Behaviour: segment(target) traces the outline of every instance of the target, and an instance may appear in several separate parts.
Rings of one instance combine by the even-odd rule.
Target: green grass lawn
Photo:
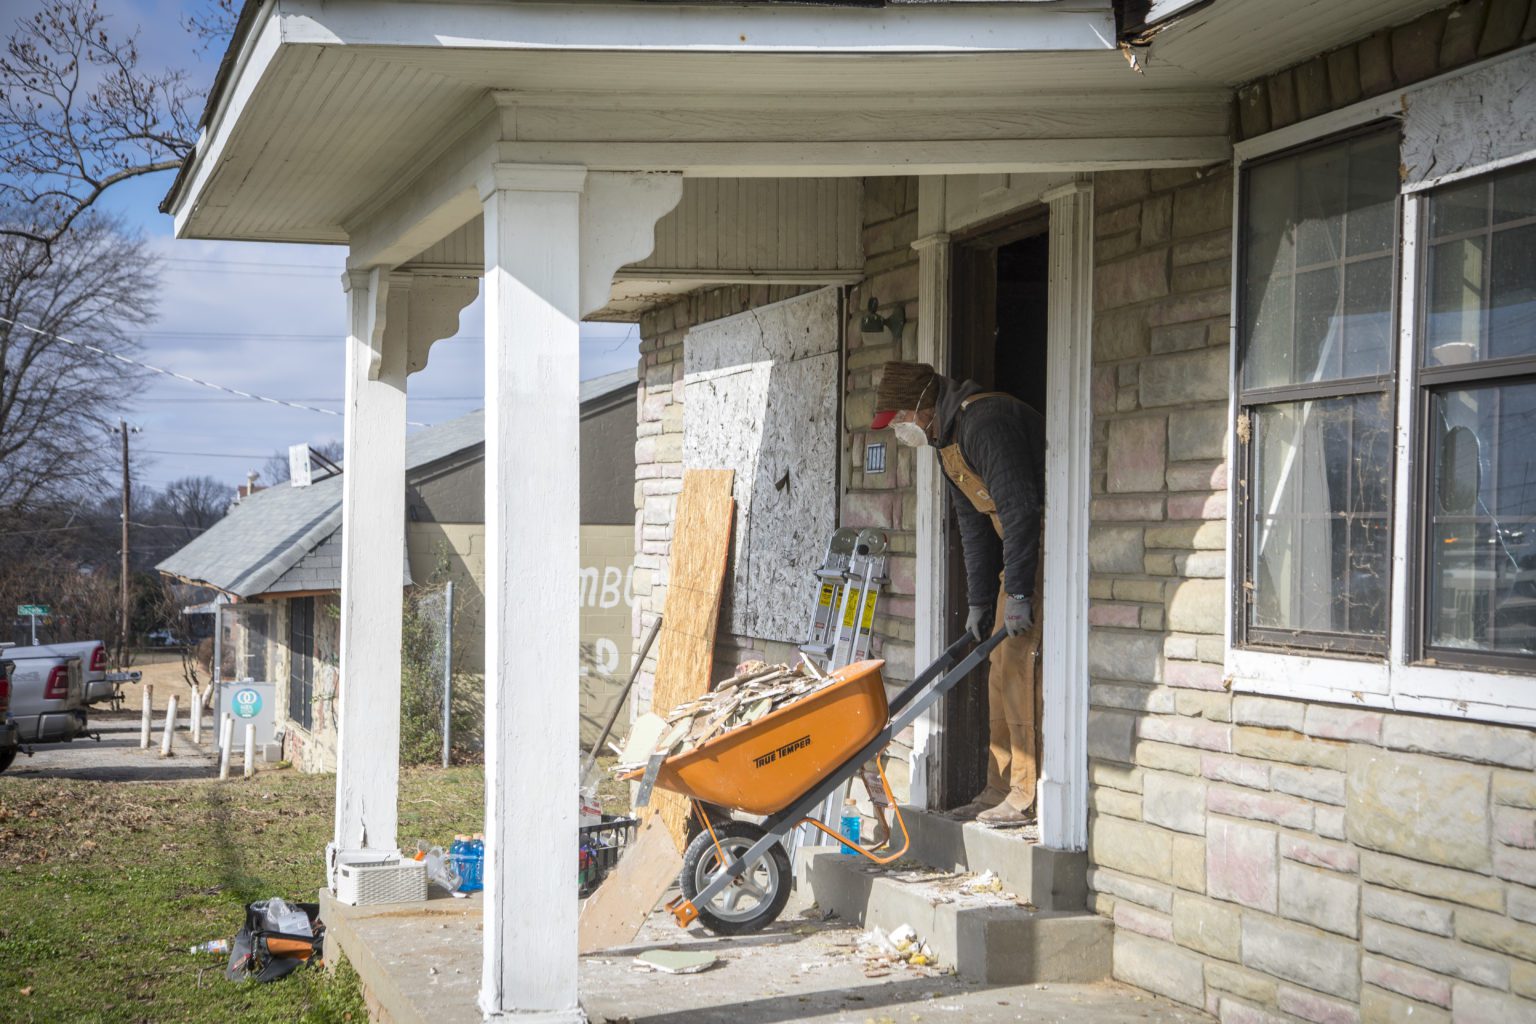
[[[323,881],[323,851],[332,831],[334,778],[286,771],[264,772],[253,780],[143,784],[0,778],[0,1021],[364,1022],[367,1016],[355,974],[343,963],[334,974],[304,970],[273,984],[232,983],[223,978],[224,958],[189,955],[188,946],[210,939],[234,937],[247,902],[272,896],[312,902]],[[477,831],[483,816],[483,768],[470,766],[445,770],[405,770],[400,795],[400,839],[408,848],[417,837],[446,845],[455,832]]]

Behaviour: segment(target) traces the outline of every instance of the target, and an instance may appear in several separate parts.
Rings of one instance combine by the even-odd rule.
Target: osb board
[[[627,846],[616,867],[581,908],[578,931],[579,952],[583,954],[625,944],[634,940],[644,922],[681,870],[682,860],[663,822],[653,818],[641,825],[635,840]]]
[[[813,571],[819,565],[828,537],[836,525],[838,456],[838,395],[840,334],[839,289],[828,288],[698,326],[689,331],[685,347],[685,467],[732,466],[738,471],[733,486],[737,503],[733,565],[724,629],[734,635],[797,643],[803,640]]]
[[[734,510],[732,470],[695,469],[685,472],[674,523],[667,594],[659,638],[652,706],[661,715],[709,691],[715,634],[729,553]],[[651,798],[652,815],[660,816],[680,853],[686,846],[689,803],[684,797],[657,789]]]

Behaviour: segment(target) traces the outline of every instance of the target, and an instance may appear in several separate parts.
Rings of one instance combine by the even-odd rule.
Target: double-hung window
[[[1239,354],[1237,448],[1240,539],[1234,613],[1237,643],[1250,646],[1362,653],[1384,653],[1389,623],[1395,287],[1398,246],[1398,133],[1391,127],[1334,139],[1243,168],[1238,294]]]
[[[313,597],[302,597],[289,600],[289,658],[288,715],[292,721],[307,730],[313,730],[314,634],[315,601]]]
[[[1422,604],[1416,654],[1440,664],[1531,671],[1536,668],[1536,169],[1529,164],[1434,189],[1423,201],[1419,287],[1418,355],[1421,548],[1416,592]]]
[[[1457,114],[1455,80],[1320,117],[1323,130],[1300,124],[1239,144],[1234,293],[1231,633],[1226,666],[1234,689],[1536,725],[1536,490],[1536,138],[1496,138],[1482,157],[1440,140],[1435,118],[1473,116],[1490,137],[1511,124],[1498,105]]]

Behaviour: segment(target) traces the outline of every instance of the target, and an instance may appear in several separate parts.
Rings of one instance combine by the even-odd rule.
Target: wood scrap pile
[[[739,665],[736,674],[702,696],[679,705],[670,712],[653,752],[671,756],[688,752],[731,730],[750,724],[770,713],[809,696],[831,684],[833,679],[802,657],[801,664],[792,667],[786,664],[769,665],[759,660]],[[615,775],[646,767],[644,761],[615,765]]]

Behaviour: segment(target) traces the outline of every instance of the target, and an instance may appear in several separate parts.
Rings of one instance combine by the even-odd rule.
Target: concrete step
[[[1086,906],[1087,853],[1047,849],[1038,844],[1038,826],[1016,829],[993,828],[974,822],[961,822],[943,815],[910,807],[901,809],[912,842],[905,857],[944,870],[966,872],[994,871],[1002,880],[1005,888],[1046,911],[1082,911]]]
[[[990,893],[970,895],[957,892],[954,872],[898,870],[876,866],[862,858],[845,856],[833,848],[803,850],[797,864],[797,884],[812,893],[819,907],[867,928],[878,926],[888,931],[908,923],[932,948],[941,964],[953,966],[961,976],[992,984],[1093,982],[1111,977],[1113,926],[1110,920],[1079,910],[1075,912],[1026,909],[1017,900]]]

